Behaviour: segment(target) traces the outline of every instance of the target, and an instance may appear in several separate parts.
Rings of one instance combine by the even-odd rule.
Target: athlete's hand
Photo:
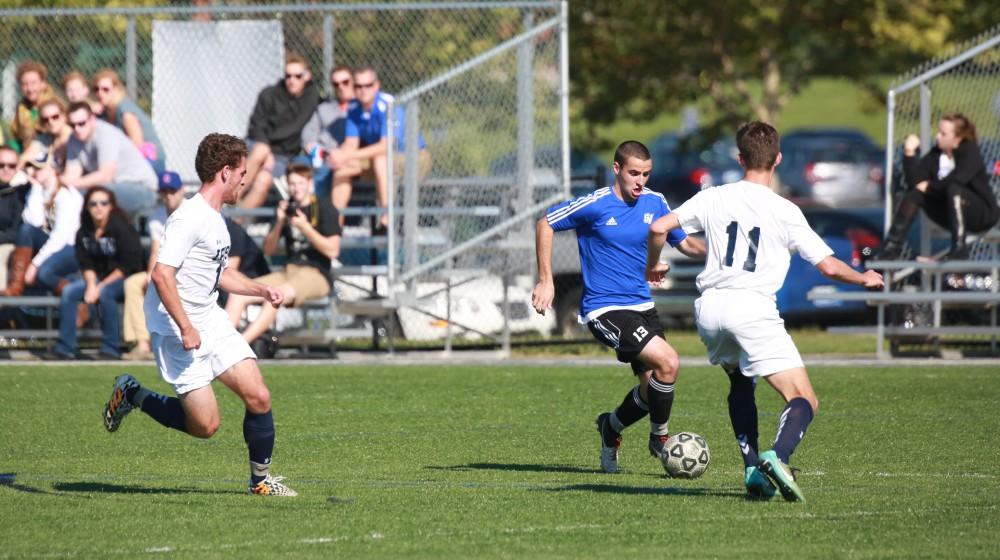
[[[878,290],[884,287],[883,275],[873,270],[866,270],[863,274],[863,285],[866,289],[873,290]]]
[[[284,300],[284,295],[282,291],[269,285],[266,289],[266,293],[265,298],[274,308],[279,308]]]
[[[552,308],[552,302],[554,298],[554,284],[551,282],[539,282],[534,289],[532,293],[532,306],[538,314],[544,315],[545,311]]]
[[[651,285],[658,286],[662,284],[668,271],[669,271],[670,267],[668,263],[660,261],[651,268],[647,267],[645,273],[647,282]]]
[[[199,348],[201,344],[200,334],[196,328],[192,325],[190,325],[186,328],[181,328],[181,339],[184,350],[189,351],[194,350]]]

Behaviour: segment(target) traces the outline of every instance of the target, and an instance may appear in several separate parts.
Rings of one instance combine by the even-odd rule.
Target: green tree
[[[571,85],[576,106],[586,124],[576,129],[577,145],[590,148],[605,147],[606,141],[595,136],[594,127],[621,118],[640,120],[675,111],[689,103],[708,100],[716,119],[708,127],[729,126],[752,117],[777,124],[784,106],[815,77],[845,77],[862,83],[881,96],[874,83],[875,76],[900,72],[996,24],[999,14],[995,4],[968,0],[738,0],[651,2],[640,0],[577,0],[571,4]]]

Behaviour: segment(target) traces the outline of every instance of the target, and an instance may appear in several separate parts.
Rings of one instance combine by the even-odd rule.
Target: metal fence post
[[[405,105],[404,156],[404,178],[403,182],[404,192],[403,240],[404,246],[404,268],[411,271],[419,262],[418,246],[419,206],[419,187],[418,183],[419,163],[419,147],[418,143],[419,133],[419,98],[415,98]],[[415,280],[412,280],[409,287],[411,291],[415,289]]]
[[[531,204],[533,190],[532,177],[534,165],[534,103],[532,71],[534,44],[529,41],[518,46],[517,55],[517,161],[515,184],[517,188],[514,208],[515,212],[521,212]],[[526,10],[523,17],[523,29],[528,30],[533,26],[533,12]]]
[[[134,15],[127,18],[126,39],[126,87],[128,95],[130,99],[137,99],[137,50],[136,19]]]
[[[322,27],[323,31],[323,49],[324,81],[325,87],[330,87],[329,78],[332,72],[334,65],[334,18],[331,12],[324,15]],[[329,95],[334,96],[335,92],[331,90]]]

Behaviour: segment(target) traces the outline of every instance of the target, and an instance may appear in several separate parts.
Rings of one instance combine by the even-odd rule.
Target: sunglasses
[[[0,162],[0,169],[16,169],[17,165],[16,161],[15,163]]]
[[[42,122],[49,122],[61,119],[63,114],[59,113],[55,113],[57,114],[52,114],[47,116],[43,115],[39,117]]]
[[[294,74],[290,73],[286,73],[284,77],[285,77],[286,80],[291,79],[295,79],[300,80],[304,79],[305,75],[305,73],[300,73]]]
[[[88,204],[89,207],[93,208],[99,206],[110,206],[110,200],[91,200]]]
[[[355,89],[361,90],[371,88],[375,86],[375,82],[371,82],[366,84],[357,83],[354,85]]]
[[[71,121],[69,123],[74,129],[81,128],[85,127],[88,123],[88,121],[84,120],[86,121],[81,121],[77,122]]]
[[[347,87],[351,85],[351,79],[348,79],[350,78],[339,81],[335,81],[334,79],[333,83],[337,86],[343,87]]]

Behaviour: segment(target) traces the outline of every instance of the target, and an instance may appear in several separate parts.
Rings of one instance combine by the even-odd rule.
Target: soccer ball
[[[699,477],[706,471],[710,461],[710,452],[706,440],[700,435],[690,432],[681,432],[670,437],[665,444],[663,453],[661,457],[662,463],[668,475],[674,478],[686,478],[691,479]]]

